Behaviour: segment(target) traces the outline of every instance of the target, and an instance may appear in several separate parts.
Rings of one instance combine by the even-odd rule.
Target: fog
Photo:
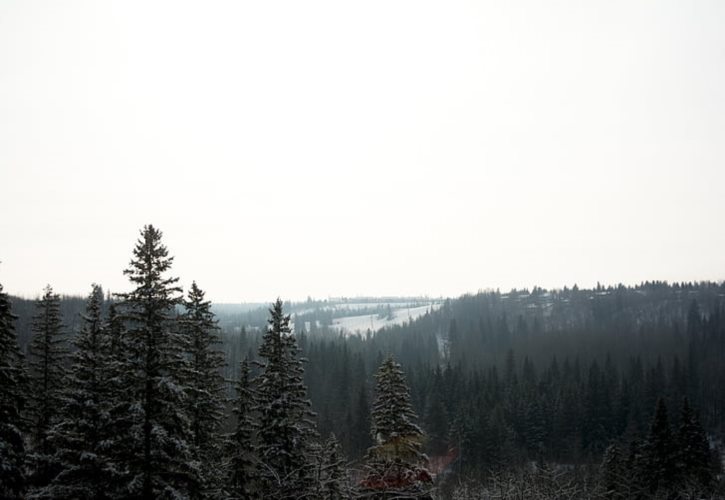
[[[33,296],[49,281],[59,293],[87,293],[94,281],[115,292],[129,288],[123,273],[140,228],[149,222],[161,228],[184,285],[195,279],[214,301],[268,301],[279,295],[286,298],[369,295],[456,295],[478,289],[670,280],[725,279],[725,3],[717,1],[495,2],[72,2],[4,1],[0,13],[0,279],[9,293]]]

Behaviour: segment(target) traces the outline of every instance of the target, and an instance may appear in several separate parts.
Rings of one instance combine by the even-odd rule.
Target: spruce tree
[[[431,476],[425,468],[427,458],[422,451],[422,445],[425,435],[415,422],[418,418],[411,404],[409,389],[400,366],[390,355],[383,362],[376,375],[376,397],[371,416],[371,433],[375,443],[368,453],[367,461],[368,473],[363,483],[363,489],[371,494],[384,494],[417,495],[422,498],[430,494]]]
[[[237,396],[234,402],[233,411],[236,417],[236,424],[234,432],[228,436],[226,444],[226,462],[225,467],[227,479],[227,490],[229,498],[235,500],[247,500],[259,497],[256,469],[257,462],[254,445],[254,431],[255,426],[252,414],[253,400],[253,393],[250,386],[250,371],[248,362],[246,359],[240,363],[240,375],[236,387]]]
[[[103,327],[102,308],[103,297],[101,288],[94,284],[87,301],[85,314],[81,316],[83,325],[81,330],[74,340],[76,350],[72,357],[73,361],[62,401],[62,418],[50,431],[50,439],[56,451],[55,461],[61,465],[61,469],[50,485],[38,495],[49,498],[100,499],[109,498],[109,486],[114,468],[109,456],[111,395],[108,375],[109,357],[109,344],[107,334]]]
[[[32,322],[33,336],[30,345],[30,392],[31,402],[29,414],[32,426],[31,437],[33,451],[30,455],[31,482],[34,487],[45,487],[57,472],[57,464],[54,465],[54,455],[55,451],[49,438],[50,429],[58,422],[62,401],[66,372],[65,363],[67,351],[62,334],[63,328],[60,311],[60,298],[49,285],[45,289],[42,298],[36,302],[36,312]]]
[[[605,450],[600,469],[600,482],[605,493],[606,498],[623,500],[627,498],[627,486],[629,482],[629,477],[626,465],[626,461],[622,451],[617,443],[612,443]]]
[[[205,293],[193,282],[184,305],[186,310],[181,319],[181,331],[184,337],[189,363],[186,383],[187,401],[194,447],[199,458],[205,466],[204,488],[205,494],[218,497],[221,484],[220,469],[221,451],[220,429],[225,415],[223,402],[224,380],[221,374],[225,363],[223,353],[214,348],[220,343],[217,334],[218,327],[211,309],[211,303],[205,300]]]
[[[133,251],[133,258],[124,273],[135,287],[131,292],[120,294],[122,312],[126,325],[122,345],[123,351],[121,376],[124,389],[125,424],[118,437],[117,444],[122,468],[128,475],[122,496],[137,497],[146,500],[158,498],[179,498],[198,495],[201,488],[200,464],[193,452],[193,436],[187,412],[187,394],[183,383],[187,372],[183,338],[178,332],[175,309],[181,301],[177,278],[167,276],[173,261],[161,241],[162,233],[149,224],[144,227]]]
[[[682,483],[695,485],[705,490],[712,486],[715,476],[711,463],[711,453],[709,443],[704,429],[700,423],[694,410],[690,405],[688,399],[684,397],[681,411],[680,424],[676,435],[678,470]]]
[[[126,346],[128,340],[125,335],[124,319],[120,313],[120,308],[117,302],[111,302],[108,308],[108,316],[104,325],[104,331],[107,343],[107,365],[104,370],[107,387],[108,426],[107,433],[110,437],[107,444],[109,457],[114,466],[113,473],[109,478],[108,489],[111,498],[124,498],[129,495],[129,485],[131,478],[131,464],[135,461],[136,451],[132,445],[126,441],[125,436],[129,435],[134,427],[136,420],[135,414],[129,411],[129,406],[134,404],[135,396],[128,393],[127,383],[128,377],[126,371],[128,365],[127,360],[130,350]]]
[[[659,491],[666,491],[671,487],[677,472],[675,455],[676,451],[675,444],[668,418],[667,407],[664,401],[661,397],[657,403],[655,414],[652,420],[649,433],[643,449],[643,472],[647,480],[649,488],[652,493]]]
[[[17,318],[12,312],[11,302],[0,283],[0,498],[15,499],[21,497],[25,489],[26,479],[24,465],[26,451],[24,436],[27,427],[22,415],[26,402],[27,375],[25,369],[23,356],[18,346],[14,323]]]
[[[276,499],[300,498],[311,497],[314,462],[312,448],[317,435],[310,403],[306,396],[306,389],[303,379],[303,368],[298,346],[289,326],[290,317],[283,314],[282,300],[278,299],[270,310],[270,319],[259,350],[261,372],[255,380],[255,404],[258,414],[257,429],[259,468],[265,494]]]

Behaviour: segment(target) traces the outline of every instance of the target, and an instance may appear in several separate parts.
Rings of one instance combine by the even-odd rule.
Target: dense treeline
[[[283,316],[281,301],[268,313],[256,309],[219,320],[195,283],[185,300],[171,277],[152,295],[141,261],[144,248],[140,241],[127,274],[136,290],[127,294],[107,296],[96,286],[88,299],[60,298],[49,289],[37,304],[15,299],[2,324],[17,328],[20,350],[4,346],[10,368],[5,371],[19,390],[2,397],[15,402],[5,413],[19,423],[0,428],[8,443],[8,464],[22,454],[25,465],[8,484],[26,484],[39,496],[85,475],[145,497],[176,493],[193,497],[254,498],[254,492],[275,491],[278,499],[306,490],[317,499],[324,488],[331,497],[380,494],[378,488],[414,487],[420,496],[429,495],[422,450],[435,460],[443,494],[464,498],[496,498],[494,492],[545,498],[557,488],[577,496],[620,498],[717,495],[720,466],[719,448],[725,427],[725,284],[648,282],[636,287],[486,292],[447,301],[416,321],[361,335],[344,335],[330,327],[335,313],[312,301],[294,318]],[[381,393],[378,369],[397,372],[385,359],[391,354],[406,370],[396,396],[409,404],[410,414],[402,425],[405,471],[380,461],[394,436],[377,432]],[[93,435],[92,461],[78,443],[79,432]],[[285,415],[275,414],[275,395],[285,395]],[[172,263],[165,249],[155,260],[167,262],[160,277]],[[38,368],[41,361],[54,374],[47,378]],[[275,442],[275,435],[288,436],[286,445]],[[62,379],[75,393],[55,386]],[[126,400],[108,396],[116,391],[126,394]],[[17,453],[18,435],[27,450]],[[99,400],[87,409],[88,394]],[[296,456],[283,451],[294,444]]]
[[[423,438],[401,368],[389,357],[378,375],[376,407],[363,427],[372,437],[361,476],[353,481],[334,434],[321,437],[307,392],[300,348],[280,299],[273,304],[253,361],[243,359],[232,400],[226,399],[225,356],[219,348],[218,324],[203,291],[194,282],[185,297],[170,271],[173,261],[154,226],[145,226],[125,274],[133,287],[105,307],[102,288],[93,284],[75,334],[70,336],[63,322],[60,298],[49,285],[35,305],[26,360],[19,346],[11,300],[0,290],[0,498],[144,499],[171,498],[298,499],[378,498],[391,493],[430,499],[433,479],[425,468],[427,458],[421,453]],[[227,404],[235,417],[227,422]],[[393,404],[404,413],[386,411]]]

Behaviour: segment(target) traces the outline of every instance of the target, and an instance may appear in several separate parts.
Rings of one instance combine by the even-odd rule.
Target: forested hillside
[[[161,280],[172,264],[156,233],[147,227],[128,272],[134,291],[106,297],[97,285],[88,298],[58,297],[49,287],[38,302],[11,297],[3,329],[17,332],[19,351],[28,361],[28,376],[17,379],[27,401],[28,476],[18,479],[40,496],[71,494],[94,499],[103,481],[144,498],[169,494],[217,497],[237,492],[233,498],[255,498],[253,491],[276,491],[280,498],[291,498],[297,488],[320,492],[322,478],[309,471],[331,468],[323,487],[338,488],[328,495],[377,497],[381,489],[415,485],[420,498],[432,494],[428,484],[435,478],[439,495],[472,498],[487,491],[546,484],[610,498],[684,495],[683,491],[713,494],[719,489],[720,449],[725,423],[725,285],[714,283],[669,284],[660,282],[590,289],[488,291],[447,300],[415,320],[358,335],[336,329],[331,308],[309,300],[305,307],[276,302],[271,309],[215,310],[195,283],[182,301],[175,279]],[[411,468],[394,473],[406,481],[389,482],[388,446],[403,435]],[[409,390],[401,435],[382,430],[389,422],[379,421],[381,412]],[[90,434],[96,439],[95,461],[87,461],[77,436]],[[381,403],[385,377],[399,377],[389,403]],[[231,460],[233,472],[205,470],[203,463]],[[119,383],[134,388],[136,400],[118,396]],[[373,306],[362,310],[385,316],[385,307]],[[95,474],[98,478],[81,490],[77,483]],[[149,275],[144,258],[162,267]],[[279,484],[280,470],[296,477]],[[260,459],[274,474],[254,469]],[[182,408],[182,420],[168,419]],[[286,318],[283,306],[298,312]],[[284,411],[276,398],[286,394]],[[149,431],[156,425],[166,438]]]

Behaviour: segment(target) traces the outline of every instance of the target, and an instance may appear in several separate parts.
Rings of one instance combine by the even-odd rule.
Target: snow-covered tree
[[[205,300],[205,293],[193,282],[187,298],[184,302],[185,312],[181,319],[181,329],[189,362],[185,382],[187,394],[187,404],[193,438],[193,445],[199,458],[205,466],[204,488],[205,494],[219,497],[220,479],[221,441],[220,430],[224,416],[224,403],[223,399],[224,379],[221,374],[225,362],[223,353],[214,348],[220,342],[217,335],[218,329],[214,315],[211,311],[211,302]]]
[[[162,232],[150,225],[144,227],[133,252],[133,258],[125,272],[135,289],[119,295],[126,328],[123,334],[122,378],[125,400],[122,404],[126,421],[119,430],[116,443],[120,466],[128,475],[123,496],[147,499],[158,498],[185,498],[199,493],[201,482],[200,464],[193,452],[193,436],[187,412],[187,391],[182,383],[187,368],[183,338],[177,330],[175,308],[181,301],[178,279],[167,276],[173,262],[161,240]]]
[[[61,465],[59,472],[50,485],[37,495],[49,498],[100,499],[109,497],[109,485],[114,469],[110,459],[110,413],[111,397],[109,381],[109,341],[103,327],[102,308],[103,295],[100,286],[94,284],[87,301],[85,314],[81,315],[83,326],[73,341],[76,349],[72,357],[73,361],[62,400],[62,419],[50,430],[50,440],[55,450],[55,461]]]
[[[137,420],[137,414],[129,411],[129,407],[134,404],[135,397],[129,393],[127,385],[129,377],[126,372],[128,365],[128,357],[130,350],[126,345],[128,341],[125,335],[124,318],[121,313],[121,308],[117,302],[111,301],[108,310],[108,315],[104,323],[103,330],[107,351],[107,363],[104,369],[104,376],[107,386],[106,396],[108,413],[106,434],[109,438],[105,445],[113,467],[112,474],[107,475],[107,489],[111,498],[125,498],[128,494],[131,477],[132,463],[135,459],[137,451],[126,439]]]
[[[34,486],[41,487],[46,486],[58,470],[53,464],[54,450],[49,438],[49,432],[59,419],[66,374],[65,363],[67,351],[62,333],[63,328],[60,311],[60,298],[49,285],[45,288],[43,297],[36,303],[36,312],[32,324],[33,336],[30,345],[30,392],[31,402],[29,414],[32,426],[31,435],[33,451],[29,458],[32,472],[31,481]]]
[[[12,312],[11,302],[0,283],[0,498],[16,499],[21,497],[25,488],[25,472],[24,468],[25,452],[24,433],[26,429],[26,423],[22,416],[26,401],[27,375],[25,369],[23,356],[19,349],[14,324],[16,317]]]
[[[237,420],[234,432],[229,435],[226,442],[226,450],[225,454],[226,460],[225,468],[227,479],[227,490],[229,498],[235,500],[247,500],[256,497],[257,478],[256,467],[257,463],[254,445],[254,435],[255,427],[252,415],[253,395],[250,385],[250,369],[246,359],[240,363],[240,375],[236,386],[237,396],[234,402],[233,411]]]
[[[310,497],[314,464],[312,446],[317,435],[310,403],[306,395],[306,389],[303,379],[303,367],[295,337],[291,333],[289,316],[283,314],[282,301],[278,299],[270,310],[270,319],[259,350],[261,372],[255,380],[254,402],[258,415],[256,432],[258,447],[259,469],[264,491],[267,496],[277,499],[300,498]]]
[[[403,495],[419,495],[422,499],[429,493],[432,480],[430,473],[425,469],[427,458],[422,451],[424,433],[416,423],[417,416],[412,406],[409,389],[400,365],[390,356],[383,361],[376,375],[376,397],[371,416],[371,431],[375,443],[368,453],[366,464],[368,469],[367,475],[362,484],[363,490],[373,496],[384,493],[393,493]]]
[[[603,491],[607,498],[623,500],[630,497],[628,495],[631,481],[630,474],[626,466],[626,458],[618,443],[612,443],[606,449],[600,467],[600,484]]]
[[[320,446],[317,455],[317,464],[315,476],[315,493],[314,497],[323,500],[335,500],[343,498],[350,498],[351,494],[345,462],[340,451],[340,446],[334,434],[331,434],[325,443]]]

